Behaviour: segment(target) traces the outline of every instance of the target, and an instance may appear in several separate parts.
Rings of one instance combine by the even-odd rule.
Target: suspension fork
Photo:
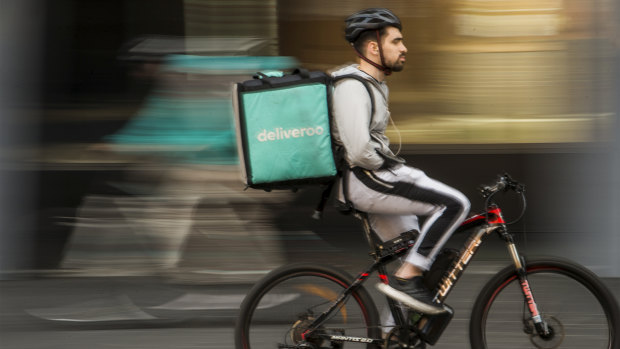
[[[550,331],[547,323],[543,320],[534,297],[531,287],[527,278],[526,265],[524,258],[519,254],[513,239],[512,235],[509,234],[504,226],[497,231],[506,243],[509,253],[515,267],[523,295],[536,330],[541,337],[545,337],[550,335]]]

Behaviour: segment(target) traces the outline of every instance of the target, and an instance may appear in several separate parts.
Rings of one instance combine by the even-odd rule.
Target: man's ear
[[[374,55],[379,55],[379,47],[377,42],[372,40],[370,40],[367,44],[367,52],[370,53]]]

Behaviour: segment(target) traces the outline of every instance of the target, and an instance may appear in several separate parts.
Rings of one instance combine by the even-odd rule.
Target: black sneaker
[[[438,304],[433,301],[434,297],[433,295],[424,284],[423,277],[415,277],[411,279],[390,278],[390,284],[386,284],[380,283],[376,285],[378,289],[389,297],[394,299],[415,310],[425,314],[433,315],[445,312],[447,311]]]

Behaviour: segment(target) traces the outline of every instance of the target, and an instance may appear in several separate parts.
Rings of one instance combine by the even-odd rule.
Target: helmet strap
[[[380,33],[380,31],[376,29],[376,33],[378,46],[383,73],[387,76],[391,75],[392,71],[392,69],[388,67],[387,66],[385,62],[382,47]]]
[[[391,75],[393,69],[386,67],[383,54],[382,49],[380,38],[380,34],[379,30],[376,30],[377,39],[380,58],[381,60],[381,64],[378,64],[374,62],[366,57],[354,46],[352,46],[354,49],[356,53],[360,58],[381,71],[387,76]]]

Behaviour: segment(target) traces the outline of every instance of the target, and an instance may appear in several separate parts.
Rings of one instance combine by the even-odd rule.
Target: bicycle
[[[387,265],[405,254],[415,241],[416,232],[407,232],[388,242],[382,242],[372,230],[365,212],[354,212],[361,219],[366,238],[371,248],[372,264],[354,278],[346,272],[330,266],[308,263],[286,265],[271,272],[252,288],[242,303],[235,330],[236,349],[278,348],[283,349],[316,349],[352,347],[381,348],[424,348],[437,342],[453,317],[454,311],[445,302],[452,289],[460,278],[486,236],[495,233],[506,243],[512,263],[497,273],[486,283],[475,302],[471,313],[469,329],[471,348],[550,348],[567,347],[620,349],[620,313],[616,299],[597,276],[582,266],[566,260],[551,258],[528,260],[518,253],[513,236],[506,227],[523,217],[526,206],[524,186],[511,178],[508,174],[503,174],[493,185],[481,187],[480,191],[485,200],[486,211],[472,216],[463,222],[457,231],[468,231],[472,232],[460,251],[444,248],[425,277],[427,283],[436,293],[435,299],[446,309],[445,313],[428,315],[405,309],[387,296],[387,308],[394,321],[388,327],[381,325],[379,313],[371,295],[362,285],[375,270],[383,284],[387,283]],[[516,192],[522,198],[522,212],[514,222],[505,222],[500,208],[492,199],[495,194],[510,190]],[[586,312],[570,308],[577,301]]]

